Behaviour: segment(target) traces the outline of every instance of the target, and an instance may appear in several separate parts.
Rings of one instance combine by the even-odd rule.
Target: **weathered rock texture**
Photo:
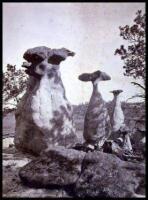
[[[26,69],[26,72],[29,76],[27,91],[18,105],[15,116],[16,120],[15,138],[14,140],[16,148],[17,148],[23,151],[32,152],[38,154],[50,146],[56,146],[60,145],[68,147],[73,145],[76,141],[76,137],[75,130],[73,126],[72,117],[72,107],[68,101],[65,95],[65,90],[62,82],[60,73],[59,69],[59,65],[61,61],[66,59],[66,57],[75,55],[74,53],[64,48],[60,49],[52,49],[45,47],[38,47],[27,50],[23,56],[27,61],[32,63],[26,63],[23,65]]]
[[[45,187],[50,189],[55,187],[61,188],[65,187],[65,190],[74,196],[79,197],[113,197],[117,198],[122,197],[131,197],[135,196],[135,193],[141,193],[141,188],[144,189],[144,179],[145,173],[144,164],[135,163],[123,161],[118,158],[114,155],[101,152],[97,151],[93,152],[85,153],[81,151],[77,151],[72,149],[68,149],[60,147],[50,149],[44,154],[39,158],[35,159],[25,166],[20,169],[19,175],[24,184],[29,185],[33,187]]]
[[[132,152],[132,147],[129,134],[129,129],[125,124],[125,119],[123,111],[121,106],[120,93],[124,92],[122,91],[124,90],[112,90],[114,91],[110,91],[113,93],[114,97],[112,101],[112,105],[113,107],[111,117],[112,133],[110,137],[111,140],[111,137],[114,141],[115,140],[119,138],[123,141],[123,145],[122,148],[126,151]]]
[[[112,112],[111,121],[112,127],[112,131],[116,132],[117,131],[124,125],[124,116],[123,111],[121,107],[120,93],[124,92],[121,90],[114,90],[110,92],[113,93],[114,97],[112,101],[113,110]]]
[[[72,149],[66,149],[63,147],[58,146],[53,148],[48,151],[45,152],[43,156],[42,154],[41,157],[36,159],[21,169],[19,174],[23,182],[27,184],[28,185],[36,187],[63,187],[67,186],[67,187],[72,185],[76,182],[80,175],[81,171],[81,165],[84,158],[85,154],[84,152],[80,152]]]
[[[75,191],[78,197],[85,197],[89,196],[94,197],[113,197],[117,198],[122,197],[130,197],[134,196],[135,192],[137,192],[139,185],[143,182],[144,178],[144,166],[143,166],[139,164],[127,162],[122,161],[115,156],[110,154],[106,154],[101,152],[95,152],[91,153],[88,153],[83,164],[83,170],[78,182],[76,184]]]
[[[94,145],[96,145],[100,148],[103,144],[105,140],[109,137],[111,129],[110,120],[106,106],[98,87],[99,86],[99,82],[102,81],[110,80],[111,79],[110,76],[105,73],[98,70],[97,72],[91,73],[90,74],[86,73],[80,75],[79,78],[82,81],[91,81],[93,85],[93,90],[88,107],[85,115],[84,124],[84,130],[83,135],[86,142],[86,143]]]

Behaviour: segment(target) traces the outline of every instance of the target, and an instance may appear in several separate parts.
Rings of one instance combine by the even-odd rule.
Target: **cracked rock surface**
[[[76,184],[75,188],[74,188],[76,196],[81,197],[116,197],[114,198],[121,197],[132,197],[139,185],[142,184],[144,177],[144,165],[136,163],[126,162],[121,160],[117,157],[115,155],[103,153],[104,152],[89,152],[85,157],[84,161],[83,162],[82,172],[80,177]]]
[[[98,151],[85,153],[86,152],[79,151],[72,149],[67,149],[63,147],[58,147],[49,149],[40,157],[33,160],[29,163],[20,169],[19,174],[20,178],[24,184],[32,187],[39,188],[49,188],[47,189],[56,188],[62,188],[66,190],[70,195],[78,197],[116,197],[114,198],[123,197],[133,197],[135,193],[144,194],[145,180],[144,181],[145,173],[144,163],[135,163],[123,161],[114,155],[101,152]]]
[[[38,158],[32,161],[21,169],[19,173],[20,177],[25,184],[35,187],[61,187],[70,186],[76,182],[80,175],[82,162],[85,155],[85,153],[84,152],[80,152],[72,149],[65,149],[65,148],[61,146],[57,147],[54,147],[47,151]]]

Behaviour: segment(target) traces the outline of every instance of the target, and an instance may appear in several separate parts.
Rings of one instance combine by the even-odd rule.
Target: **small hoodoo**
[[[111,118],[112,132],[110,139],[111,138],[115,140],[115,141],[122,140],[123,151],[124,150],[128,152],[132,152],[132,147],[129,134],[130,130],[128,128],[125,124],[125,120],[124,115],[121,104],[120,95],[123,91],[124,90],[114,90],[110,92],[113,93],[114,97],[112,102],[113,110]]]

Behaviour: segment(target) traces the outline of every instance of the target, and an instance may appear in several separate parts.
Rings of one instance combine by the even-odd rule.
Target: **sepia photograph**
[[[84,198],[88,197],[103,198],[146,198],[145,172],[146,150],[146,110],[145,106],[146,74],[145,58],[146,52],[146,14],[144,2],[94,2],[84,3],[65,2],[61,3],[47,2],[2,2],[2,52],[2,80],[3,84],[2,93],[2,181],[2,197],[7,198]]]

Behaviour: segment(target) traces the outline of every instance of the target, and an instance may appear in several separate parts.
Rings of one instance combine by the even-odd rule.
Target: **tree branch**
[[[126,102],[131,99],[136,98],[141,98],[145,99],[145,95],[144,95],[137,94],[127,99]]]
[[[136,82],[130,82],[133,84],[140,87],[141,88],[145,91],[145,87],[140,84]]]

